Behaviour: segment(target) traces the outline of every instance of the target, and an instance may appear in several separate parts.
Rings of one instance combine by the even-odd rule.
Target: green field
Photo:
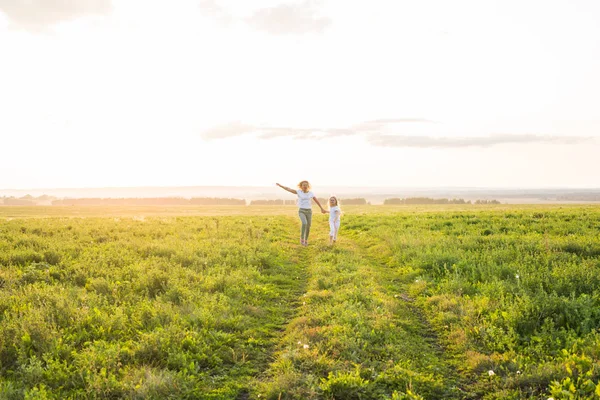
[[[600,207],[596,206],[383,206],[345,207],[338,245],[329,248],[327,216],[315,213],[309,248],[298,245],[299,221],[294,207],[0,207],[0,399],[497,399],[600,399]]]

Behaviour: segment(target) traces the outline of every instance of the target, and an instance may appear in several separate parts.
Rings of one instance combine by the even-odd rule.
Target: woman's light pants
[[[307,240],[310,232],[310,230],[312,219],[312,209],[306,209],[300,208],[299,211],[299,216],[301,220],[302,224],[301,233],[301,239],[303,240]]]

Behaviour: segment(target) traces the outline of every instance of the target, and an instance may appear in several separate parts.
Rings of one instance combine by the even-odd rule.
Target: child
[[[278,183],[276,185],[291,193],[296,194],[298,198],[299,216],[302,222],[301,233],[301,237],[300,241],[302,246],[308,246],[308,236],[309,236],[312,219],[312,210],[311,199],[313,199],[321,209],[321,213],[326,213],[325,209],[323,208],[314,194],[310,189],[310,185],[308,181],[302,181],[297,185],[300,190],[296,190],[283,186]]]
[[[329,219],[330,231],[330,245],[333,245],[336,241],[338,232],[340,227],[341,211],[337,197],[331,196],[329,200],[329,211],[330,215]]]

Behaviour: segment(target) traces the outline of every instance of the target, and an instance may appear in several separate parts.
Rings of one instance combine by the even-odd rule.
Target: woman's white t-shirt
[[[306,192],[306,193],[299,189],[297,191],[298,199],[297,203],[299,208],[307,209],[311,209],[312,208],[311,203],[311,199],[315,197],[315,196],[312,191]]]
[[[330,213],[329,218],[330,222],[335,222],[341,214],[341,210],[340,210],[339,206],[334,206],[329,208]]]

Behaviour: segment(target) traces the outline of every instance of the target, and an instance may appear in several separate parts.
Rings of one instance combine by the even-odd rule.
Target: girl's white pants
[[[340,219],[339,219],[335,221],[329,221],[330,229],[330,233],[329,235],[335,240],[337,239],[337,235],[340,227]]]

